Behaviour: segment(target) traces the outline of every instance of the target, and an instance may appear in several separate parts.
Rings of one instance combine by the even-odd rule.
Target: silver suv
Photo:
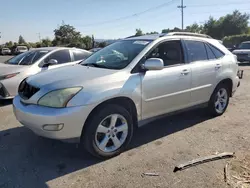
[[[123,151],[130,142],[136,127],[143,125],[144,120],[154,119],[164,114],[200,105],[206,104],[209,112],[215,116],[223,115],[228,105],[229,100],[239,85],[237,57],[227,50],[220,42],[205,35],[186,33],[171,33],[164,35],[152,35],[122,39],[96,52],[80,64],[59,68],[32,76],[22,82],[19,87],[19,95],[13,100],[14,112],[17,120],[40,136],[67,141],[81,142],[88,151],[97,157],[108,158],[117,155]]]

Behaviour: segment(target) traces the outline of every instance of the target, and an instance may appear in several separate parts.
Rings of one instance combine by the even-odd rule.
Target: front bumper
[[[45,107],[37,105],[27,105],[22,103],[19,96],[16,96],[13,101],[13,110],[17,120],[26,127],[33,131],[36,134],[45,137],[53,139],[62,140],[68,142],[79,142],[84,124],[89,114],[95,106],[88,105],[90,106],[80,106],[64,108],[53,108]],[[44,130],[44,125],[54,125],[56,124],[63,124],[63,129],[56,131],[50,131]]]

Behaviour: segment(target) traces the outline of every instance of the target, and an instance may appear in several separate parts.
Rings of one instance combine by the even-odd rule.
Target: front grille
[[[24,80],[24,82],[23,80],[19,86],[18,91],[18,92],[21,98],[25,99],[26,100],[30,98],[36,93],[40,90],[40,89],[33,86],[32,86],[26,82],[26,80]]]
[[[7,91],[2,83],[0,83],[0,96],[4,98],[9,96],[8,92]]]

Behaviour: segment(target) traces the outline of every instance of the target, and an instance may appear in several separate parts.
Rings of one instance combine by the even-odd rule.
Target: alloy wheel
[[[115,151],[121,147],[125,141],[128,135],[128,125],[127,121],[122,115],[118,114],[111,114],[102,120],[101,122],[98,126],[96,130],[95,139],[96,146],[102,151],[106,153],[109,153]]]

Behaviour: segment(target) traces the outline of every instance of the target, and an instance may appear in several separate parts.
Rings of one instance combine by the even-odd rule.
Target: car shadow
[[[13,100],[11,99],[5,100],[1,100],[0,98],[0,107],[11,105],[12,105]]]
[[[41,188],[48,187],[47,182],[67,174],[89,167],[98,163],[105,162],[93,157],[76,144],[69,144],[39,137],[34,134],[29,130],[23,127],[18,127],[6,130],[0,132],[0,187],[32,187]],[[136,131],[129,149],[132,149],[182,130],[186,129],[209,119],[202,110],[193,110],[195,111],[186,112],[179,114],[162,118],[146,125]]]

